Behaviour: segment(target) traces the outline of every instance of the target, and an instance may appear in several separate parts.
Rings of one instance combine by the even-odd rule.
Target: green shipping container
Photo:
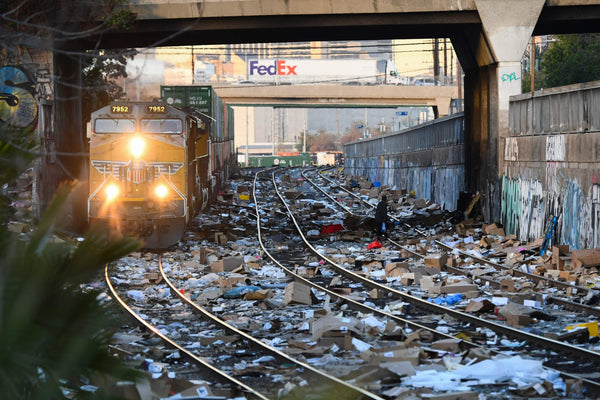
[[[288,156],[249,156],[249,167],[265,167],[278,166],[283,167],[290,166],[288,167],[301,166],[307,166],[311,165],[310,155],[305,153],[301,153],[303,154]]]
[[[176,107],[192,107],[203,113],[212,116],[212,86],[161,86],[161,100]]]

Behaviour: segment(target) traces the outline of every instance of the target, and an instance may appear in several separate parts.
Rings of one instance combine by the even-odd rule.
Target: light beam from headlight
[[[106,195],[107,201],[111,201],[115,199],[118,195],[119,193],[119,189],[117,185],[113,184],[109,184],[106,189]]]
[[[162,184],[160,184],[156,186],[155,190],[155,194],[157,198],[162,199],[166,198],[166,195],[167,197],[169,191],[166,185]]]
[[[131,154],[136,158],[140,158],[143,153],[145,145],[145,142],[143,138],[139,137],[133,137],[130,141],[130,148]]]

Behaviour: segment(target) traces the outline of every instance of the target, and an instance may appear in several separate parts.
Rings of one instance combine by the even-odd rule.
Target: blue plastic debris
[[[439,297],[432,299],[429,300],[433,302],[436,304],[441,305],[447,304],[445,305],[452,305],[457,303],[461,301],[462,299],[462,294],[458,293],[459,294],[454,294],[450,296],[443,297]]]
[[[248,293],[257,291],[261,289],[261,287],[255,286],[239,286],[241,287],[236,287],[231,289],[224,293],[223,297],[231,299],[235,298],[239,298]]]

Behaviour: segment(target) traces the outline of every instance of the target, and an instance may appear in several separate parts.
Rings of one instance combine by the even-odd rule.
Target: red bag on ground
[[[367,249],[374,249],[381,248],[383,246],[379,241],[375,240],[367,246]]]

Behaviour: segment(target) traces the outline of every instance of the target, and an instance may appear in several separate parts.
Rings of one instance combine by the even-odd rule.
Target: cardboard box
[[[422,291],[428,291],[433,287],[435,286],[433,279],[433,277],[429,276],[423,276],[420,280],[420,287]]]
[[[600,248],[593,248],[595,249],[573,250],[572,253],[572,264],[574,268],[591,267],[600,266]]]
[[[215,261],[216,262],[211,263],[210,268],[211,268],[211,272],[215,273],[224,272],[230,272],[240,267],[243,262],[243,258],[235,257],[228,257],[223,259]]]
[[[570,271],[559,271],[559,277],[560,279],[564,279],[565,281],[569,281],[571,277],[571,275]]]
[[[485,234],[491,235],[506,236],[504,229],[499,227],[494,223],[493,223],[489,225],[484,225],[483,230]]]
[[[392,263],[387,263],[385,266],[385,273],[386,277],[397,277],[402,276],[402,274],[410,272],[409,271],[409,266],[407,262],[396,262]]]
[[[246,264],[249,269],[261,269],[262,267],[261,262],[259,261],[251,261],[253,262],[249,262]]]
[[[293,303],[298,303],[302,304],[311,305],[312,301],[311,290],[309,286],[302,284],[298,282],[291,282],[285,289],[284,301],[286,305]]]
[[[561,271],[557,269],[558,270],[547,270],[544,275],[544,276],[555,280],[558,279],[559,276]]]
[[[458,293],[464,293],[473,291],[477,291],[478,289],[477,285],[473,284],[463,283],[455,283],[457,284],[452,284],[444,286],[441,287],[441,293],[447,294]]]
[[[361,354],[361,358],[365,359],[362,354],[366,357],[366,361],[372,364],[377,364],[391,362],[408,361],[414,366],[419,366],[421,351],[420,347],[412,347],[408,348],[404,345],[394,347],[374,349],[370,351],[367,351]]]
[[[317,342],[317,346],[323,346],[328,348],[335,344],[337,346],[341,349],[349,351],[353,349],[352,341],[352,337],[350,334],[343,332],[328,331],[323,333],[323,335],[319,338]]]
[[[216,232],[215,235],[215,243],[219,244],[220,245],[224,245],[228,242],[228,238],[227,237],[224,233],[220,232]]]
[[[339,318],[328,315],[312,321],[310,328],[313,340],[316,340],[323,336],[327,332],[342,332],[346,333],[353,332],[359,335],[362,335],[362,323],[359,319],[352,317]]]
[[[415,274],[413,273],[405,273],[401,275],[401,283],[404,285],[408,286],[413,284],[415,280]]]
[[[451,267],[457,267],[459,264],[458,260],[453,254],[451,257],[450,256],[446,262],[447,265]]]
[[[513,280],[509,279],[502,279],[501,282],[500,287],[501,291],[506,292],[514,292],[515,290],[515,285]]]
[[[565,259],[561,260],[561,256],[569,255],[570,247],[569,245],[554,245],[556,246],[552,246],[551,250],[552,254],[552,264],[554,265],[560,270],[564,269],[564,260]]]
[[[441,270],[445,265],[448,258],[447,254],[443,254],[439,256],[431,256],[425,257],[424,261],[425,265],[436,269],[441,271]]]
[[[431,344],[431,348],[433,349],[445,351],[447,352],[458,353],[461,351],[460,345],[463,340],[457,339],[442,339],[444,340],[439,340]]]
[[[515,327],[522,327],[530,325],[531,321],[531,320],[530,316],[526,315],[520,315],[510,314],[506,316],[507,325]]]

